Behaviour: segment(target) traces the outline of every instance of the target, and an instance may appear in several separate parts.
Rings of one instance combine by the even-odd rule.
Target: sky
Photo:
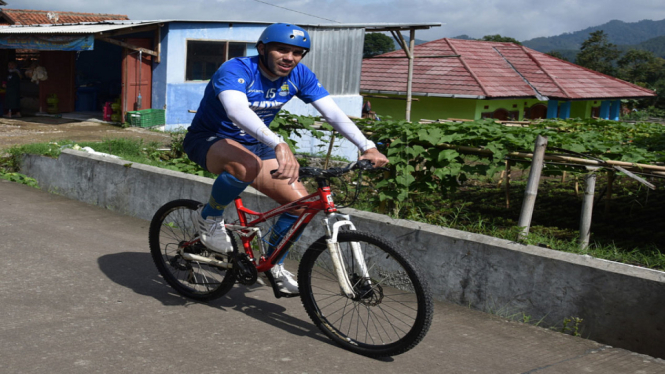
[[[134,20],[159,20],[157,19],[285,22],[307,24],[356,23],[442,23],[440,27],[417,31],[416,39],[428,40],[465,35],[475,38],[496,34],[512,37],[521,41],[543,36],[553,36],[568,32],[573,32],[615,20],[634,22],[646,19],[653,20],[665,20],[665,1],[661,0],[454,0],[125,0],[103,1],[79,0],[24,0],[20,1],[6,0],[7,8],[118,14],[123,14]]]

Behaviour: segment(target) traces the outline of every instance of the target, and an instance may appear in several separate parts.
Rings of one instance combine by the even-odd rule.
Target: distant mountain
[[[665,58],[665,36],[657,36],[659,37],[652,38],[638,44],[630,45],[620,45],[619,48],[624,51],[631,49],[635,49],[646,50],[654,53],[657,57]]]
[[[648,20],[644,20],[633,23],[628,23],[617,20],[613,20],[607,23],[571,33],[565,33],[557,36],[545,37],[541,37],[528,40],[522,42],[524,46],[528,47],[541,52],[549,52],[553,50],[561,52],[565,55],[564,51],[578,51],[583,41],[587,39],[590,33],[599,30],[604,30],[608,37],[609,42],[619,45],[636,45],[658,36],[665,36],[665,20],[656,21]]]
[[[474,38],[467,36],[469,35],[464,34],[463,35],[459,35],[452,38],[453,39],[470,40],[475,40]]]

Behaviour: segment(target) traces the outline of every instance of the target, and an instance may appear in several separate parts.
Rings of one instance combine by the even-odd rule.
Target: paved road
[[[665,373],[665,361],[656,359],[529,325],[508,321],[456,305],[437,303],[432,329],[421,344],[405,354],[384,360],[374,360],[343,351],[317,332],[297,299],[275,299],[266,287],[248,288],[237,286],[227,296],[207,304],[195,303],[182,298],[167,287],[158,275],[149,255],[147,238],[148,222],[21,185],[0,180],[0,252],[4,261],[0,269],[0,373],[341,373],[536,373],[540,374],[569,373]]]

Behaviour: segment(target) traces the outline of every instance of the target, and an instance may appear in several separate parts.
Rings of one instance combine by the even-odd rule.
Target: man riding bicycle
[[[278,23],[268,26],[262,33],[257,43],[258,56],[234,58],[224,63],[211,78],[183,144],[189,158],[207,170],[218,175],[213,185],[208,203],[199,209],[198,224],[202,243],[212,251],[224,254],[232,251],[232,245],[224,227],[223,214],[225,208],[249,185],[281,204],[286,204],[308,195],[305,187],[298,181],[299,164],[287,144],[269,129],[270,124],[281,108],[294,96],[315,107],[330,125],[358,147],[362,153],[360,158],[369,160],[378,168],[389,162],[337,105],[307,67],[299,63],[310,49],[311,41],[306,30],[291,24]],[[283,269],[283,258],[270,270],[281,292],[293,294],[298,292],[298,286],[291,273]],[[278,243],[295,221],[301,211],[293,210],[280,216],[273,229],[270,243]],[[269,171],[277,169],[273,175]]]

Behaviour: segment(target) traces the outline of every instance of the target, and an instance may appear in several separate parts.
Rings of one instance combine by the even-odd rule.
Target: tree
[[[576,58],[576,64],[607,75],[616,76],[617,71],[614,65],[615,60],[619,57],[621,53],[616,45],[608,42],[607,35],[603,30],[598,30],[590,34],[589,38],[584,41]]]
[[[546,54],[564,61],[569,61],[561,52],[553,50],[547,53]]]
[[[396,50],[395,49],[395,45],[393,39],[384,34],[378,33],[366,33],[365,36],[363,51],[363,58],[367,58],[382,54]]]
[[[662,72],[665,62],[662,58],[658,58],[651,51],[631,49],[622,56],[617,62],[619,69],[619,77],[629,82],[643,86],[648,87],[654,83],[663,76]]]
[[[498,34],[494,35],[489,35],[483,36],[482,41],[502,42],[506,42],[513,43],[518,45],[522,45],[522,43],[511,37],[505,37]]]

